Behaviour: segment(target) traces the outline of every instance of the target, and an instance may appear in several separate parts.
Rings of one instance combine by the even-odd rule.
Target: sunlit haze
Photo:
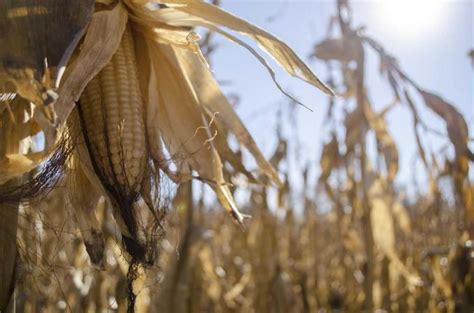
[[[375,12],[377,23],[386,31],[395,34],[407,40],[425,34],[429,34],[446,26],[442,24],[446,19],[446,15],[449,14],[449,2],[437,0],[378,0],[373,2],[377,8]]]

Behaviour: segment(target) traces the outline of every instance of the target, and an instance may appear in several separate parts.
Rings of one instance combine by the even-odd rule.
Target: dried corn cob
[[[81,96],[78,108],[82,129],[94,169],[100,179],[122,219],[126,229],[122,229],[125,246],[132,256],[137,253],[141,255],[144,251],[137,242],[137,227],[133,207],[133,203],[138,199],[146,169],[148,155],[145,136],[145,130],[142,99],[139,87],[133,40],[130,28],[127,26],[119,47],[109,63],[101,71],[98,75],[89,82]]]

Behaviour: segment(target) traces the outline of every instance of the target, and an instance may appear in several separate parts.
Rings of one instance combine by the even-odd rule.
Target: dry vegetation
[[[338,0],[338,15],[331,20],[327,39],[315,45],[313,56],[327,63],[329,77],[328,84],[341,98],[331,98],[326,120],[332,139],[324,145],[320,161],[321,174],[313,186],[310,165],[300,173],[288,173],[282,165],[292,157],[288,141],[277,128],[278,145],[268,162],[264,160],[252,139],[222,95],[203,62],[195,41],[189,41],[189,26],[201,25],[222,33],[219,24],[248,35],[270,51],[288,72],[330,92],[284,44],[262,31],[223,15],[210,6],[195,8],[191,1],[162,1],[168,4],[187,3],[183,10],[170,11],[182,20],[173,20],[168,16],[141,10],[128,1],[108,17],[108,31],[125,26],[128,13],[136,35],[148,47],[142,56],[151,62],[139,65],[139,74],[151,65],[156,71],[158,90],[184,90],[189,96],[166,95],[169,105],[156,95],[143,96],[160,103],[159,112],[169,110],[180,101],[192,103],[186,110],[173,110],[167,118],[157,117],[162,125],[170,124],[169,129],[147,127],[147,135],[159,133],[170,162],[164,162],[150,152],[146,175],[152,187],[137,189],[141,196],[135,216],[146,235],[133,234],[138,243],[152,249],[153,261],[139,259],[121,238],[131,235],[118,221],[117,208],[132,207],[119,203],[105,186],[108,182],[96,171],[99,181],[89,180],[74,172],[85,157],[77,150],[82,141],[69,141],[41,119],[28,119],[32,107],[22,99],[0,107],[0,183],[4,183],[0,195],[0,249],[4,254],[2,270],[0,305],[9,298],[9,274],[13,272],[16,285],[14,296],[17,312],[106,312],[110,311],[167,312],[376,312],[474,312],[474,186],[468,175],[470,162],[474,159],[469,147],[468,125],[456,108],[438,96],[425,90],[407,76],[398,63],[380,44],[353,27],[348,1]],[[386,124],[385,115],[396,105],[405,107],[411,118],[419,155],[430,185],[408,197],[393,184],[399,169],[399,151]],[[374,50],[379,58],[381,76],[393,90],[394,101],[378,113],[370,101],[370,87],[365,84],[366,51]],[[418,113],[420,106],[433,110],[446,124],[446,135],[455,151],[454,158],[432,154],[423,139],[425,134],[434,131]],[[73,64],[58,92],[76,100],[85,86],[75,74],[90,81],[98,72],[77,69]],[[22,151],[21,139],[42,130],[47,135],[46,152]],[[238,175],[247,179],[247,199],[237,211],[232,195],[240,187],[229,184]],[[182,80],[191,79],[192,84],[162,85],[173,76],[172,61],[184,68]],[[58,101],[56,105],[57,118],[68,126],[73,122],[66,111],[73,109],[72,104]],[[257,160],[261,172],[247,170],[242,158],[245,146]],[[93,39],[101,29],[88,30],[82,51],[95,48]],[[343,104],[346,109],[343,124],[337,121],[333,114]],[[210,35],[204,39],[206,57],[215,49]],[[242,146],[233,150],[228,146],[228,138],[233,133]],[[17,253],[10,236],[18,218]],[[205,196],[213,189],[221,203],[205,201]],[[73,55],[73,62],[87,62],[89,55]],[[290,176],[302,176],[303,186],[294,186]],[[146,27],[157,30],[158,37],[147,37]],[[68,128],[68,139],[77,133],[76,125]],[[225,206],[235,219],[235,224],[220,207]],[[149,81],[141,82],[141,92],[148,91]],[[35,168],[46,156],[51,160],[41,167]],[[193,130],[179,127],[185,119]],[[17,171],[28,172],[22,178],[6,179],[19,175]],[[302,203],[303,211],[295,211],[295,202]],[[191,153],[195,144],[207,148]],[[367,144],[369,136],[375,137],[375,146]],[[239,226],[246,214],[253,218]],[[209,96],[218,94],[220,105]],[[285,178],[281,183],[273,169]],[[145,110],[155,111],[148,102]],[[22,129],[15,126],[25,119]],[[112,40],[118,45],[121,35]],[[79,196],[70,196],[77,188]],[[18,199],[19,192],[28,199]],[[154,197],[147,200],[146,191]],[[199,128],[207,130],[196,135]]]

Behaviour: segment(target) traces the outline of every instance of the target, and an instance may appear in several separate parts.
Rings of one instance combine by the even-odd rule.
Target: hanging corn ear
[[[133,40],[129,26],[124,33],[119,47],[109,63],[89,82],[80,98],[78,109],[82,129],[94,169],[102,182],[115,208],[115,214],[122,233],[125,247],[132,257],[143,260],[146,251],[142,240],[139,240],[134,205],[138,199],[146,169],[148,155],[146,143],[142,99],[139,87]]]

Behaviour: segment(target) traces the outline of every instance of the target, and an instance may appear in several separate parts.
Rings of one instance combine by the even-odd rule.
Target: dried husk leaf
[[[281,183],[277,173],[273,166],[269,163],[263,155],[252,137],[220,89],[217,83],[207,67],[199,58],[199,57],[191,52],[184,49],[177,49],[177,55],[183,69],[188,76],[191,84],[192,84],[200,103],[207,109],[210,114],[215,115],[215,119],[220,127],[218,128],[225,128],[234,134],[239,142],[248,149],[254,157],[262,172],[277,184]]]
[[[118,47],[127,23],[127,19],[128,13],[120,2],[113,9],[94,13],[83,42],[78,54],[73,63],[69,65],[59,89],[58,92],[59,97],[55,105],[57,117],[57,125],[60,127],[64,124],[75,105],[85,87],[92,78],[97,75],[100,71],[111,59]],[[49,149],[58,137],[58,128],[52,126],[47,122],[42,114],[36,114],[36,118],[44,130],[46,139],[46,148]]]
[[[101,180],[97,174],[92,164],[91,157],[82,132],[77,107],[71,113],[67,122],[67,132],[73,137],[74,143],[74,153],[73,157],[75,160],[72,165],[72,169],[80,171],[80,176],[76,177],[68,178],[68,185],[73,186],[80,183],[76,180],[83,180],[87,187],[96,192],[91,192],[91,197],[96,199],[84,205],[80,199],[70,201],[79,215],[78,219],[81,218],[85,219],[86,217],[80,215],[82,210],[90,213],[93,210],[97,209],[98,203],[98,196],[106,196],[107,204],[113,207],[114,202],[106,190]],[[91,260],[96,259],[98,260],[102,252],[100,232],[96,225],[92,228],[79,224],[81,230],[91,230],[91,237],[83,237],[88,239],[86,246],[90,244],[91,255]],[[133,237],[129,230],[128,225],[118,210],[112,210],[114,219],[122,236]],[[68,175],[78,175],[73,172]],[[78,220],[80,224],[85,220]],[[118,238],[121,236],[117,234]],[[99,262],[97,265],[101,265]]]
[[[150,130],[161,135],[163,142],[170,153],[180,175],[189,176],[189,167],[198,172],[201,179],[208,183],[216,192],[220,201],[238,222],[242,222],[245,216],[238,211],[230,191],[224,180],[221,159],[215,147],[208,123],[206,119],[204,109],[200,103],[195,90],[186,74],[182,69],[178,57],[178,52],[172,47],[154,42],[148,41],[150,58],[154,70],[152,74],[156,75],[157,90],[162,92],[156,94],[156,103],[148,102],[147,114],[155,113],[147,122],[153,123],[147,126]],[[159,109],[153,108],[154,104]],[[181,122],[186,119],[186,123]]]
[[[149,102],[147,112],[150,117],[147,122],[150,130],[155,130],[161,137],[172,158],[172,162],[177,166],[177,171],[186,176],[189,165],[198,172],[204,174],[202,178],[212,180],[212,166],[207,163],[198,162],[201,158],[211,160],[213,153],[204,145],[209,138],[202,122],[201,111],[188,86],[179,65],[172,47],[148,41],[152,65],[156,76],[156,90],[162,91],[156,94],[156,99],[154,103]]]
[[[191,179],[192,177],[188,166],[182,166],[184,161],[171,158],[166,156],[161,130],[159,126],[158,116],[160,116],[159,108],[162,97],[157,86],[159,86],[155,69],[150,58],[153,54],[148,52],[149,46],[146,39],[140,32],[135,32],[135,44],[137,56],[137,65],[139,73],[139,81],[142,94],[144,95],[146,116],[145,117],[145,123],[150,153],[156,167],[160,169],[175,183],[182,183]],[[171,170],[170,165],[174,163],[179,165],[176,171]]]
[[[101,196],[98,189],[91,183],[85,174],[79,161],[76,156],[71,157],[67,177],[67,195],[72,207],[72,212],[78,227],[82,235],[85,246],[91,261],[95,266],[103,267],[103,261],[105,246],[104,238],[98,221],[95,214],[95,209]]]

